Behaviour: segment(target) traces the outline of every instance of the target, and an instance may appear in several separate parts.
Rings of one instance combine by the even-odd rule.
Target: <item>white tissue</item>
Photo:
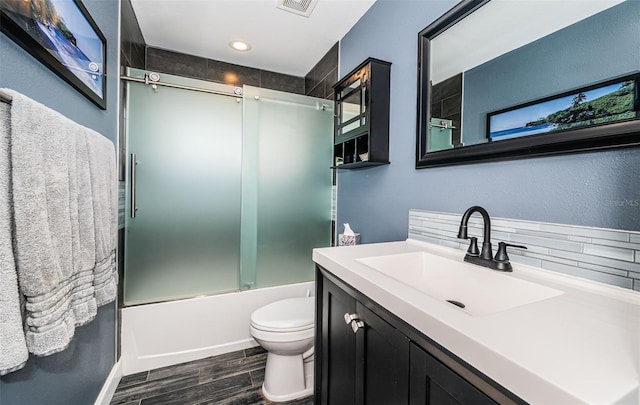
[[[350,227],[348,223],[344,223],[344,232],[343,234],[347,236],[354,236],[355,234],[351,228]]]

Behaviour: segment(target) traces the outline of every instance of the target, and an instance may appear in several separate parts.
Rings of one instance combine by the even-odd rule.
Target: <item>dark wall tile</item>
[[[130,61],[131,65],[128,66],[135,68],[144,69],[146,64],[146,45],[143,43],[131,43]]]
[[[207,59],[207,74],[206,79],[212,81],[223,83],[236,86],[241,86],[244,84],[254,86],[260,86],[260,70],[253,68],[237,65],[215,60]]]
[[[131,67],[144,68],[145,62],[145,57],[144,53],[145,47],[145,42],[132,6],[130,0],[123,0],[121,3],[121,53],[123,57],[121,59],[121,66],[127,66]]]
[[[248,67],[171,51],[148,47],[147,52],[147,69],[165,73],[212,81],[237,86],[248,85],[299,94],[304,94],[305,82],[304,78]]]
[[[326,76],[325,80],[327,83],[329,87],[331,87],[337,83],[339,79],[338,74],[338,68],[336,64],[336,67]],[[333,90],[334,89],[330,90],[333,91]]]
[[[334,69],[338,66],[338,43],[336,43],[321,59],[312,70],[313,70],[316,80],[321,81]]]
[[[442,113],[441,102],[436,102],[431,104],[431,116],[434,117],[441,117]]]
[[[120,65],[123,66],[131,66],[130,63],[129,54],[121,50],[120,55],[121,60],[120,61]]]
[[[433,101],[440,101],[455,95],[462,93],[462,74],[460,73],[445,80],[433,86],[432,87],[432,92],[431,96]]]
[[[431,99],[432,103],[440,103],[443,97],[443,85],[442,87],[440,82],[439,84],[433,85],[431,87]]]
[[[332,88],[331,91],[332,89],[331,93],[326,94],[325,99],[329,100],[333,100],[334,98],[334,93]]]
[[[173,74],[192,78],[207,79],[207,59],[195,56],[152,47],[148,47],[147,52],[146,69],[163,73]]]
[[[324,83],[320,83],[319,85],[315,87],[310,91],[305,94],[312,97],[322,98],[325,98],[325,94]]]
[[[459,116],[462,109],[462,74],[457,74],[431,87],[431,95],[432,107],[431,116],[434,117],[446,119],[455,119],[456,116]],[[460,127],[459,126],[454,123],[454,126]],[[454,129],[454,136],[456,135]]]
[[[315,90],[319,83],[315,79],[312,72],[311,72],[305,76],[305,94],[309,95],[311,92]]]
[[[299,94],[305,94],[304,84],[305,82],[303,78],[279,73],[261,70],[260,73],[260,87],[276,90]]]
[[[447,116],[461,112],[462,104],[462,97],[461,92],[452,96],[442,100],[442,115]]]
[[[305,77],[305,94],[322,98],[333,98],[333,90],[332,85],[338,81],[338,59],[339,43],[336,43],[321,59],[311,70]]]
[[[338,78],[338,69],[336,64],[336,67],[326,76],[324,80],[325,88],[325,98],[333,98],[333,94],[334,92],[333,85],[337,84]]]

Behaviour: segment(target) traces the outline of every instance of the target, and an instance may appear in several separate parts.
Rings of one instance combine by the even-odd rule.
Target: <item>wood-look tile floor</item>
[[[112,399],[111,405],[149,405],[153,404],[198,405],[212,404],[229,405],[272,404],[261,396],[261,386],[264,379],[264,371],[267,353],[260,346],[221,355],[153,370],[123,377],[120,382]],[[286,403],[292,405],[313,405],[313,397],[309,397]]]

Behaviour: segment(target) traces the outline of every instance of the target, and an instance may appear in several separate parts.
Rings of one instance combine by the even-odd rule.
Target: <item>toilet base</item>
[[[285,395],[278,396],[276,395],[271,395],[265,388],[263,383],[262,388],[262,393],[264,397],[268,400],[272,402],[285,402],[306,397],[312,395],[314,391],[312,387],[306,388],[302,391]]]
[[[273,402],[284,402],[312,395],[314,390],[313,371],[313,358],[303,361],[303,355],[287,356],[283,356],[269,352],[267,356],[267,361],[265,371],[265,378],[262,388],[262,393],[265,398]]]

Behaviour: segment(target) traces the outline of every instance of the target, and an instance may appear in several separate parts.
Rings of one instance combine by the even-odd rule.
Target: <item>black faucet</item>
[[[472,206],[463,214],[457,237],[461,239],[470,239],[470,245],[465,256],[464,260],[468,262],[500,271],[511,272],[512,268],[507,253],[507,247],[513,247],[527,249],[525,246],[508,244],[500,241],[498,250],[494,259],[493,255],[491,241],[491,228],[490,217],[487,211],[483,208],[479,206]],[[480,213],[483,219],[483,237],[482,250],[478,251],[477,241],[476,237],[469,238],[467,232],[468,221],[471,215],[476,212]]]

